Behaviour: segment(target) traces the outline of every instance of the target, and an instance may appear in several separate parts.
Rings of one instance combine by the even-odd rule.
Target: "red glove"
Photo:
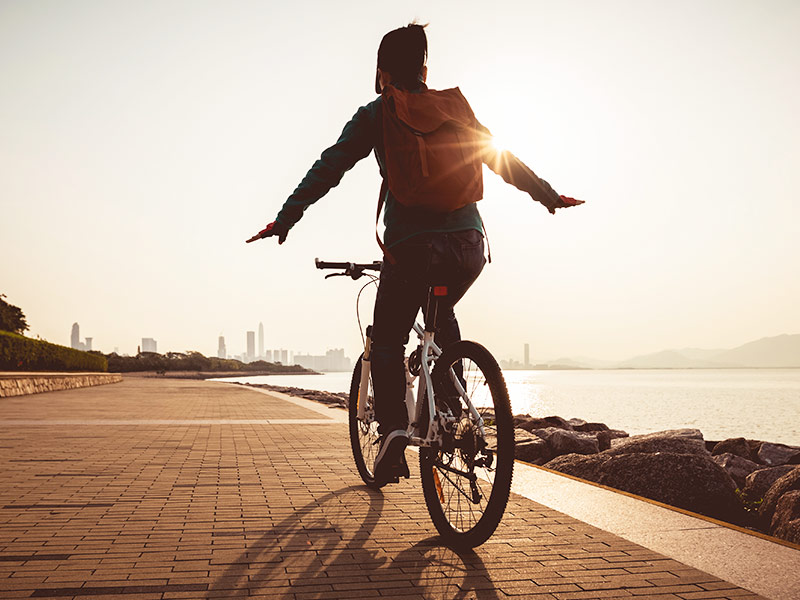
[[[264,238],[274,236],[278,236],[278,243],[281,244],[286,240],[289,229],[284,225],[277,221],[275,221],[267,225],[268,226],[246,241],[248,243]]]
[[[560,197],[564,203],[564,207],[576,206],[584,203],[585,201],[562,195]]]

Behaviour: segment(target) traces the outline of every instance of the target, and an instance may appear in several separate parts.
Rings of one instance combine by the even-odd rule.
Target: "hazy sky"
[[[530,343],[532,357],[589,356],[614,359],[674,347],[731,347],[763,336],[800,332],[800,208],[800,3],[793,0],[426,2],[272,2],[0,0],[0,291],[27,314],[32,334],[66,346],[75,320],[97,349],[133,353],[143,336],[158,339],[159,351],[193,349],[215,355],[218,335],[225,335],[230,354],[245,351],[245,332],[265,323],[267,347],[317,353],[340,346],[355,358],[360,342],[354,311],[357,284],[343,278],[325,281],[312,259],[371,261],[379,256],[374,239],[374,214],[379,178],[373,156],[359,163],[331,193],[310,209],[280,248],[270,239],[246,246],[244,240],[272,220],[286,197],[359,106],[372,100],[376,51],[383,34],[416,18],[429,24],[429,85],[438,88],[460,85],[481,121],[559,192],[587,200],[585,205],[553,215],[488,171],[482,209],[494,259],[458,308],[464,336],[482,341],[500,357],[522,358],[522,344]],[[362,303],[368,321],[371,296]]]

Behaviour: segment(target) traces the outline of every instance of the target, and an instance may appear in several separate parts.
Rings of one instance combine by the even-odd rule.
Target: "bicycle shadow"
[[[355,585],[354,594],[370,589],[387,591],[387,582],[431,599],[470,600],[477,598],[499,599],[482,560],[474,551],[458,552],[440,544],[437,537],[422,540],[392,558],[371,536],[380,522],[385,502],[383,493],[359,484],[332,491],[300,508],[265,530],[249,530],[259,535],[249,538],[245,530],[245,546],[208,588],[205,598],[217,598],[231,595],[237,590],[247,589],[250,595],[265,594],[278,598],[301,593],[306,597],[330,595],[331,586]]]
[[[412,584],[414,592],[422,595],[425,599],[460,600],[494,600],[507,597],[498,593],[486,567],[481,558],[473,549],[465,550],[456,550],[442,544],[438,535],[419,542],[396,556],[391,562],[391,566],[409,574],[409,580]]]
[[[250,594],[274,591],[276,597],[295,593],[286,589],[295,580],[304,582],[304,586],[330,579],[327,573],[345,565],[353,566],[353,552],[358,553],[363,563],[380,565],[387,559],[361,555],[370,551],[363,548],[380,517],[385,502],[382,494],[365,486],[350,486],[328,493],[300,508],[265,530],[249,530],[263,535],[251,537],[245,529],[245,547],[241,553],[209,587],[206,598],[220,598],[237,589],[249,588]],[[307,554],[313,550],[313,559]]]

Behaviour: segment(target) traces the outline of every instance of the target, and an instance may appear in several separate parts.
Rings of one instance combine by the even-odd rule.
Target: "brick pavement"
[[[211,382],[129,379],[120,384],[0,400],[0,598],[106,598],[120,600],[167,598],[217,598],[238,597],[302,599],[399,598],[576,600],[597,598],[722,599],[759,598],[754,594],[516,495],[494,537],[473,552],[456,553],[439,545],[424,505],[414,460],[412,479],[376,492],[362,486],[352,463],[345,425],[326,420],[324,415],[254,390]]]

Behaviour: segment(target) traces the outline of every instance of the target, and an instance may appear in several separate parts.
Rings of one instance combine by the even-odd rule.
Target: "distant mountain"
[[[705,368],[767,368],[800,367],[800,334],[791,335],[786,334],[763,338],[732,349],[704,349],[692,348],[665,350],[660,352],[639,356],[620,362],[601,361],[585,358],[572,359],[562,358],[548,362],[555,364],[587,368],[678,369]]]
[[[743,345],[716,355],[713,360],[718,362],[722,362],[751,367],[800,367],[800,335],[786,335],[764,338]]]
[[[717,361],[702,360],[691,358],[675,350],[667,350],[661,352],[640,356],[624,361],[616,366],[619,368],[632,368],[636,369],[661,368],[683,369],[692,368],[715,368],[734,365],[719,364]]]

